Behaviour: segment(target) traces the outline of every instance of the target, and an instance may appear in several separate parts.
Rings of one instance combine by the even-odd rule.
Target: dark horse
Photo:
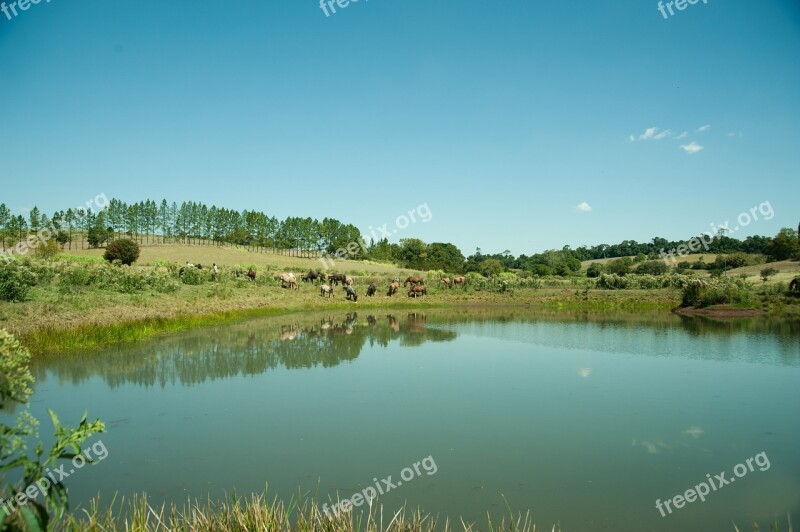
[[[377,286],[374,282],[369,285],[369,286],[366,293],[368,297],[374,296],[377,290]]]
[[[250,268],[247,272],[246,274],[247,276],[250,280],[255,280],[256,278],[256,272],[254,269]]]
[[[309,271],[308,273],[301,276],[301,280],[305,282],[316,282],[319,280],[321,282],[326,281],[325,274],[317,271]]]
[[[328,280],[330,281],[332,285],[338,285],[340,281],[342,284],[346,284],[346,275],[344,274],[332,274],[328,276]]]

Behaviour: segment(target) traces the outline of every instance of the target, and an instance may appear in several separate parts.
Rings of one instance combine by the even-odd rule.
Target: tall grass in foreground
[[[537,528],[531,519],[530,513],[515,516],[511,514],[494,523],[487,518],[487,522],[480,524],[467,523],[462,520],[456,523],[446,519],[441,523],[437,517],[404,508],[393,514],[385,514],[382,506],[375,505],[369,510],[327,516],[318,504],[304,497],[293,498],[286,504],[276,500],[269,504],[265,495],[254,494],[247,498],[234,497],[227,501],[216,503],[210,500],[205,503],[189,502],[180,507],[174,505],[154,507],[147,502],[146,496],[136,496],[130,500],[114,501],[108,509],[100,510],[97,499],[80,513],[69,518],[62,529],[75,532],[121,530],[133,532],[198,531],[266,531],[393,532],[444,532],[488,530],[495,531],[536,532]],[[558,524],[549,529],[537,529],[553,532],[561,530]]]

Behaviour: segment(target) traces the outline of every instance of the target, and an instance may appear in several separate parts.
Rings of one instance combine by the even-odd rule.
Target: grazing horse
[[[452,283],[453,281],[453,286],[460,284],[461,284],[463,288],[466,288],[466,278],[463,276],[458,276],[453,278]]]
[[[310,271],[307,273],[302,275],[301,280],[305,282],[316,282],[317,280],[324,281],[325,277],[323,273],[316,271]]]
[[[256,272],[253,268],[249,268],[246,274],[249,279],[253,281],[256,279]]]
[[[357,302],[358,297],[355,290],[352,285],[345,285],[344,287],[346,294],[346,299],[351,300],[355,302]]]
[[[417,276],[409,276],[405,281],[403,285],[404,287],[410,284],[413,286],[418,285],[422,285],[424,282],[424,278]]]
[[[427,293],[427,288],[423,285],[415,285],[411,287],[407,296],[416,298],[420,295],[424,297]]]
[[[352,277],[348,276],[345,276],[344,284],[350,286],[353,284],[353,280]]]
[[[369,285],[366,294],[370,297],[374,296],[377,290],[377,286],[374,282]]]
[[[790,282],[789,287],[790,294],[791,293],[796,294],[800,294],[800,277],[796,277]]]
[[[452,287],[450,278],[446,277],[440,280],[444,284],[446,288],[450,288]]]
[[[326,284],[322,284],[320,287],[320,295],[322,296],[335,297],[334,294],[333,287],[330,286]]]
[[[282,289],[288,287],[288,288],[297,290],[299,288],[296,280],[294,274],[291,273],[287,274],[285,273],[280,275],[281,285]]]
[[[340,282],[344,284],[346,280],[346,276],[343,274],[332,274],[328,276],[328,280],[330,281],[332,285],[338,285],[339,283]]]
[[[395,294],[398,290],[400,285],[398,281],[395,281],[390,284],[389,289],[387,293],[387,296],[391,296]]]

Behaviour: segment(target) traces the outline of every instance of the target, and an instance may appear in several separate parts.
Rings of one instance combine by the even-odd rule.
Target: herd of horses
[[[320,297],[335,297],[334,286],[342,285],[346,298],[357,303],[358,297],[353,283],[353,279],[350,275],[336,273],[328,274],[318,271],[310,271],[300,276],[302,282],[318,284],[320,289]],[[409,287],[408,297],[425,297],[428,290],[424,283],[425,279],[420,276],[410,276],[402,283],[404,288]],[[294,273],[284,273],[279,276],[281,287],[295,290],[299,290],[299,285]],[[440,280],[446,288],[452,288],[457,285],[466,288],[466,279],[463,275],[452,278],[446,277]],[[399,291],[400,285],[400,279],[395,277],[389,284],[387,296],[391,297]],[[366,294],[370,297],[377,295],[378,288],[376,283],[372,282],[368,287]],[[248,271],[248,277],[252,273],[252,279],[256,275],[252,269]]]
[[[333,287],[341,284],[347,299],[357,303],[358,297],[351,276],[335,273],[327,275],[319,271],[310,271],[300,276],[301,281],[314,284],[319,284],[321,297],[335,297]],[[409,287],[408,297],[425,297],[427,293],[427,288],[424,283],[424,278],[420,276],[409,276],[403,283],[403,287]],[[283,273],[278,276],[281,287],[299,291],[299,285],[294,273]],[[466,288],[467,281],[465,276],[457,276],[452,278],[447,277],[441,278],[441,283],[447,288],[458,286]],[[397,293],[400,287],[400,280],[396,276],[389,284],[387,296],[391,297]],[[234,271],[236,277],[244,276],[254,281],[256,277],[256,271],[251,267],[246,272],[241,269]],[[187,268],[193,268],[202,269],[202,265],[187,262],[185,267],[181,267],[178,274],[182,276]],[[377,284],[373,281],[367,288],[367,296],[371,297],[377,294]],[[212,270],[215,278],[218,270],[215,263]]]

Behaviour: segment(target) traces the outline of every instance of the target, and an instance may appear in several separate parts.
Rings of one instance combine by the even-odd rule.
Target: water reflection
[[[401,346],[420,346],[427,342],[446,342],[464,334],[570,349],[721,360],[735,360],[782,365],[800,366],[800,321],[752,319],[720,320],[679,316],[665,313],[646,314],[606,313],[602,315],[530,312],[518,308],[506,310],[477,308],[456,310],[362,315],[355,313],[334,315],[310,313],[248,320],[235,324],[164,336],[137,343],[87,353],[36,357],[32,369],[39,380],[49,371],[61,380],[76,384],[98,375],[113,388],[126,383],[150,386],[178,383],[188,385],[240,375],[257,375],[279,367],[291,369],[319,366],[332,367],[355,359],[366,345],[385,347],[394,342]],[[591,367],[578,367],[576,373],[587,379],[593,371]]]

